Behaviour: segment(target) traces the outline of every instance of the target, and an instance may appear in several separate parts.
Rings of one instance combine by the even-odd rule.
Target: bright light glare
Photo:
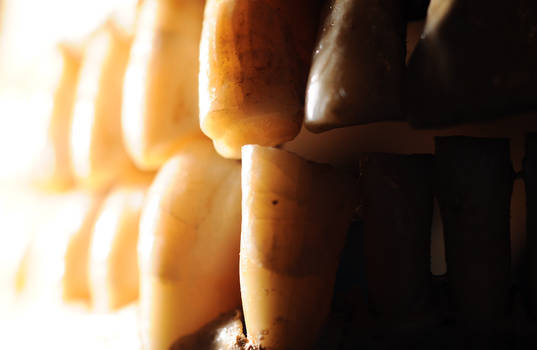
[[[52,105],[52,95],[45,93],[36,93],[26,94],[14,91],[9,92],[5,92],[0,91],[0,180],[13,179],[19,179],[27,174],[38,154],[38,150],[42,148],[46,141],[47,122],[51,113]]]

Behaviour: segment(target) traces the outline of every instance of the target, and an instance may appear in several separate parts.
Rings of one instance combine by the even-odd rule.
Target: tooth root
[[[310,163],[291,153],[271,148],[249,145],[242,148],[243,169],[242,176],[243,213],[240,266],[242,299],[248,338],[254,344],[267,349],[308,349],[315,343],[322,324],[329,312],[339,255],[344,243],[346,232],[354,209],[352,204],[353,182],[351,178],[329,166]]]
[[[433,209],[433,181],[434,159],[432,155],[402,155],[373,153],[363,156],[361,164],[361,173],[364,243],[364,254],[370,307],[385,321],[393,322],[406,322],[411,319],[415,321],[430,311],[431,283],[430,263],[431,259],[431,229]]]
[[[170,157],[191,139],[200,135],[198,113],[198,72],[199,46],[204,4],[203,0],[182,0],[176,1],[162,0],[146,0],[141,7],[136,35],[132,48],[124,84],[124,96],[122,116],[123,134],[128,152],[138,167],[145,170],[156,170]]]
[[[141,218],[139,246],[140,280],[140,297],[142,340],[145,349],[158,350],[168,349],[175,340],[196,331],[222,313],[236,308],[240,305],[239,262],[240,222],[241,214],[240,163],[222,158],[215,151],[210,141],[203,137],[190,143],[167,162],[159,172],[149,191]]]
[[[477,320],[494,321],[503,318],[508,311],[510,283],[510,202],[513,185],[514,174],[510,158],[509,139],[494,139],[463,137],[437,137],[436,142],[436,193],[443,222],[449,283],[455,307],[462,321],[469,322]]]
[[[214,141],[216,149],[224,157],[241,158],[241,146],[248,144],[258,144],[266,146],[274,146],[293,139],[298,133],[302,124],[304,91],[317,28],[319,1],[291,1],[207,0],[200,51],[200,121],[202,131]]]

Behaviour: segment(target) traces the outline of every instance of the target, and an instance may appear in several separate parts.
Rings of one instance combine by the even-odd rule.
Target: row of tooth
[[[508,140],[455,137],[437,139],[437,154],[412,156],[385,154],[369,154],[362,158],[359,178],[327,165],[312,163],[286,151],[258,146],[244,146],[241,163],[219,157],[208,140],[201,139],[191,143],[167,162],[159,172],[143,201],[145,189],[113,192],[101,206],[102,195],[79,201],[78,220],[63,240],[53,230],[41,235],[36,249],[47,246],[46,241],[56,236],[57,248],[37,258],[37,263],[60,258],[64,250],[63,295],[64,299],[91,299],[96,309],[111,310],[137,300],[139,263],[142,342],[150,349],[166,349],[175,341],[194,333],[223,313],[240,307],[242,301],[248,340],[254,344],[277,348],[310,348],[317,340],[330,309],[339,258],[345,240],[357,240],[356,232],[347,231],[358,205],[363,223],[363,251],[350,251],[352,268],[350,290],[363,283],[356,271],[365,269],[370,307],[384,320],[436,322],[431,302],[430,239],[434,192],[439,201],[445,229],[449,277],[454,305],[463,322],[493,322],[508,319],[510,278],[509,219],[510,196],[515,175],[511,166]],[[531,193],[535,137],[530,137],[528,145],[525,173]],[[531,286],[528,312],[534,310]],[[358,263],[355,257],[363,254],[365,261]],[[534,255],[534,248],[528,244],[529,257]],[[140,238],[138,242],[138,222],[140,217]]]
[[[64,74],[57,91],[50,131],[50,147],[35,181],[48,188],[65,188],[77,184],[97,190],[113,186],[148,184],[159,169],[148,195],[140,224],[139,262],[143,343],[150,349],[166,349],[175,339],[195,331],[220,314],[238,306],[242,297],[248,335],[252,342],[277,349],[311,347],[327,313],[338,259],[351,213],[352,184],[336,170],[313,164],[285,152],[256,146],[240,147],[250,143],[271,147],[295,138],[301,127],[309,63],[317,28],[318,10],[307,1],[269,3],[241,1],[207,1],[172,2],[144,1],[134,35],[121,32],[111,21],[95,32],[84,46],[82,56],[63,50]],[[125,218],[130,231],[117,254],[126,254],[129,265],[113,283],[126,279],[131,291],[112,293],[90,288],[85,256],[101,248],[87,248],[90,241],[99,246],[101,226],[110,214],[108,199],[92,233],[92,217],[97,215],[98,204],[88,206],[87,221],[70,242],[65,254],[75,254],[65,266],[65,297],[87,298],[92,293],[96,305],[104,294],[104,308],[122,305],[136,297],[132,268],[135,255],[132,250],[141,205]],[[339,89],[331,113],[309,106],[322,102],[320,97],[331,96],[324,87],[316,90],[311,72],[305,123],[318,130],[364,122],[335,116],[336,121],[327,121],[353,89]],[[391,74],[404,74],[403,48],[389,65]],[[240,163],[218,156],[197,125],[213,140],[216,151],[225,157],[242,159],[242,211],[240,206]],[[333,10],[332,16],[342,15],[336,11],[357,11],[343,0]],[[242,213],[241,266],[238,260]],[[322,63],[318,53],[313,68]],[[401,100],[401,92],[389,96]],[[345,64],[341,63],[336,70],[344,71]],[[123,199],[125,207],[132,199]],[[110,248],[110,240],[102,246]]]

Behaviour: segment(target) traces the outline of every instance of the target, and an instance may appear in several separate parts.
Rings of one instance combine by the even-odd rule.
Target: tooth
[[[242,300],[248,338],[253,344],[268,349],[308,349],[315,344],[321,327],[330,310],[330,305],[338,262],[353,211],[354,183],[351,177],[329,166],[309,162],[293,154],[272,148],[249,145],[242,148],[243,165],[242,172],[242,226],[240,267]]]
[[[104,202],[94,225],[90,249],[89,278],[92,304],[95,309],[103,311],[108,311],[120,308],[138,299],[139,278],[137,256],[137,249],[139,220],[145,193],[146,187],[131,188],[125,187],[113,191]]]
[[[146,0],[141,7],[135,40],[132,47],[124,84],[124,93],[122,123],[124,138],[128,152],[138,167],[147,170],[156,170],[189,140],[200,135],[198,116],[198,70],[199,48],[204,2],[200,0]]]
[[[85,50],[76,92],[74,111],[70,137],[71,157],[76,177],[81,184],[93,188],[100,188],[108,186],[117,179],[136,170],[126,153],[121,140],[121,127],[120,123],[122,94],[121,90],[131,39],[117,29],[113,22],[109,21],[97,30],[89,40]]]
[[[432,0],[430,5],[422,38],[408,63],[407,84],[408,118],[415,127],[432,128],[493,119],[515,113],[534,110],[537,105],[537,64],[537,1],[493,1],[479,0],[468,2],[464,0]]]
[[[93,196],[89,193],[73,192],[68,194],[39,196],[34,199],[35,210],[33,231],[27,253],[19,271],[22,275],[18,278],[23,280],[25,291],[31,299],[39,299],[60,301],[63,290],[68,300],[71,294],[82,295],[82,299],[87,299],[88,295],[84,286],[83,278],[75,275],[73,266],[83,265],[84,245],[71,245],[71,241],[79,237],[88,235],[100,200],[99,195]],[[84,290],[80,293],[72,293],[74,289]],[[73,248],[77,251],[75,254],[67,252]],[[86,273],[83,267],[76,272]],[[66,265],[72,265],[67,269]]]
[[[90,291],[88,271],[89,253],[93,225],[99,208],[102,202],[102,196],[80,196],[74,204],[74,215],[66,221],[72,221],[65,232],[68,238],[67,244],[64,251],[64,268],[62,280],[62,296],[64,300],[79,300],[88,301],[90,298]]]
[[[239,252],[241,209],[240,204],[240,162],[220,158],[209,140],[201,138],[188,144],[165,164],[158,174],[149,191],[141,217],[139,246],[141,323],[143,348],[153,350],[168,349],[176,339],[196,331],[222,313],[237,308],[240,304],[239,269]]]
[[[330,8],[330,12],[324,23],[313,61],[308,83],[306,102],[306,116],[305,125],[311,131],[320,132],[339,127],[388,120],[396,120],[403,119],[401,97],[405,56],[406,23],[403,16],[403,5],[401,0],[335,0]]]
[[[75,87],[77,83],[80,69],[81,57],[80,48],[66,44],[59,44],[56,54],[57,62],[61,64],[61,69],[59,73],[57,85],[54,92],[53,99],[53,106],[48,126],[46,142],[43,151],[37,161],[35,169],[32,173],[35,183],[38,187],[48,190],[65,190],[74,185],[73,172],[69,151],[69,139],[73,108]]]
[[[302,124],[305,86],[316,34],[319,11],[318,1],[295,0],[260,1],[240,0],[208,0],[206,5],[200,52],[199,90],[200,94],[200,121],[202,131],[212,139],[218,152],[227,158],[241,158],[241,145],[254,144],[274,146],[293,139],[298,133]]]
[[[36,210],[40,213],[35,215],[36,219],[33,236],[28,250],[23,273],[25,273],[25,290],[31,299],[38,299],[48,302],[58,302],[62,299],[69,302],[76,301],[89,302],[90,296],[88,273],[89,252],[93,226],[103,198],[103,193],[92,193],[80,191],[59,195],[48,195],[40,199],[36,204]]]

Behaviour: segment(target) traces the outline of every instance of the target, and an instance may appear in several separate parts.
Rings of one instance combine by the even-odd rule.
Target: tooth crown
[[[240,163],[220,158],[215,152],[209,140],[200,139],[191,143],[164,165],[151,187],[140,224],[139,258],[141,274],[140,301],[141,305],[143,342],[148,349],[168,349],[172,342],[182,336],[193,332],[222,313],[237,307],[240,303],[238,274],[240,229]]]
[[[353,210],[353,181],[351,177],[337,171],[333,167],[308,162],[290,153],[272,148],[248,145],[242,149],[243,162],[242,177],[243,199],[243,213],[241,247],[241,291],[248,338],[254,343],[268,349],[307,349],[315,343],[318,332],[329,310],[337,265]]]
[[[206,7],[200,52],[200,123],[202,131],[214,140],[217,151],[225,157],[240,158],[240,146],[247,144],[273,146],[293,139],[299,132],[303,115],[303,103],[306,77],[316,31],[317,13],[309,1],[267,1],[229,0],[221,1],[209,0]]]
[[[198,122],[198,65],[199,46],[204,2],[199,0],[165,1],[149,0],[144,3],[140,12],[140,19],[136,36],[131,52],[124,84],[124,94],[122,122],[124,137],[129,154],[141,169],[156,170],[189,140],[200,132]]]
[[[105,187],[118,178],[135,169],[126,153],[121,140],[121,126],[120,122],[122,93],[121,87],[127,62],[130,40],[119,34],[111,23],[107,23],[98,30],[91,39],[85,51],[77,87],[70,139],[71,155],[76,177],[81,184],[91,187]]]
[[[137,259],[137,248],[139,220],[145,192],[145,187],[138,188],[127,188],[116,190],[108,196],[95,222],[90,250],[89,277],[93,308],[106,311],[117,309],[137,299],[139,279]]]

